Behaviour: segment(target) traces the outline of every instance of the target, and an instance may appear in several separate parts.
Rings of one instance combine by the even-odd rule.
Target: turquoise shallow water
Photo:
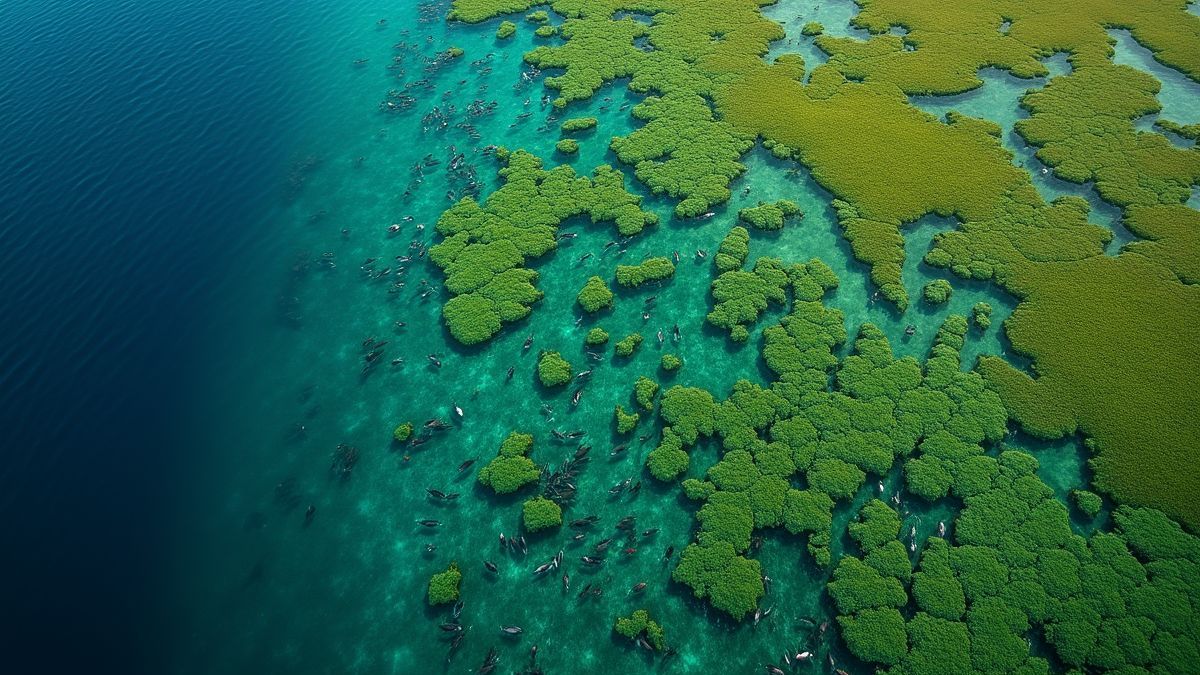
[[[777,234],[753,233],[750,257],[821,258],[843,281],[827,301],[845,312],[850,332],[868,320],[886,330],[898,354],[924,356],[942,319],[983,300],[997,308],[990,332],[972,331],[963,360],[1007,351],[999,325],[1014,307],[1012,299],[987,286],[957,280],[950,304],[932,309],[919,302],[903,317],[873,295],[864,267],[852,259],[829,208],[830,197],[805,174],[757,149],[745,159],[749,171],[733,185],[734,198],[707,221],[675,221],[670,201],[652,197],[627,174],[627,189],[644,196],[663,221],[634,240],[621,258],[600,253],[612,230],[575,221],[562,228],[580,235],[535,264],[545,296],[529,317],[480,349],[450,343],[440,322],[441,292],[420,298],[423,279],[440,289],[441,273],[424,259],[409,267],[405,288],[389,294],[390,281],[369,279],[359,266],[373,256],[387,267],[415,241],[432,244],[437,216],[468,184],[447,170],[454,153],[463,152],[485,195],[495,187],[495,161],[478,150],[489,143],[523,148],[586,173],[601,162],[615,162],[606,140],[634,128],[627,108],[639,100],[617,82],[548,121],[539,77],[525,78],[520,54],[541,42],[518,16],[518,34],[506,43],[494,39],[495,21],[474,27],[444,22],[448,2],[399,5],[363,0],[314,15],[302,30],[314,39],[288,71],[308,92],[277,104],[304,113],[289,137],[293,158],[269,204],[270,243],[237,261],[238,291],[207,313],[206,346],[195,356],[213,365],[190,407],[196,447],[206,456],[183,498],[190,507],[180,522],[173,603],[181,608],[177,639],[166,645],[175,672],[463,672],[478,666],[489,647],[499,647],[503,670],[517,670],[534,644],[546,672],[666,669],[610,635],[613,618],[648,607],[680,654],[669,669],[724,671],[733,653],[746,673],[805,643],[819,654],[822,671],[831,661],[857,672],[832,632],[810,642],[801,617],[829,618],[824,573],[812,566],[800,538],[769,533],[758,556],[775,582],[764,604],[776,609],[763,623],[733,625],[668,581],[671,567],[660,562],[665,546],[683,549],[693,530],[692,507],[673,485],[657,485],[640,468],[657,437],[656,423],[644,418],[624,454],[613,459],[612,407],[628,400],[637,375],[724,392],[739,378],[767,381],[757,352],[761,330],[782,315],[778,307],[761,318],[745,347],[704,325],[712,266],[689,255],[697,248],[715,249],[741,207],[782,197],[798,202],[806,215]],[[579,478],[580,496],[567,518],[597,514],[602,523],[580,544],[563,532],[530,537],[528,556],[501,551],[496,536],[518,532],[521,498],[497,498],[454,470],[467,457],[486,462],[513,428],[535,434],[534,461],[555,464],[575,450],[554,440],[549,430],[585,430],[594,456]],[[1095,221],[1120,229],[1117,215],[1089,190],[1042,174],[1030,150],[1011,132],[1021,92],[1042,83],[987,71],[983,88],[957,98],[913,101],[934,115],[952,108],[989,118],[1005,127],[1004,141],[1049,197],[1079,193],[1093,202]],[[613,312],[575,324],[575,293],[592,273],[610,278],[616,264],[678,251],[684,256],[674,279],[658,288],[620,294]],[[454,559],[462,566],[467,638],[449,666],[437,624],[448,613],[425,606],[425,582]],[[862,35],[849,27],[851,2],[781,3],[767,11],[789,27],[782,50],[800,49],[812,66],[822,58],[798,29],[815,16],[832,34]],[[536,349],[554,349],[594,374],[577,409],[533,382]],[[593,573],[575,562],[624,515],[637,515],[638,529],[661,528]],[[906,227],[905,285],[915,299],[926,281],[944,274],[919,262],[934,234],[954,224],[930,216]],[[601,324],[616,338],[639,329],[648,338],[634,358],[589,363],[582,351],[583,334]],[[1047,458],[1042,475],[1061,497],[1087,480],[1077,446],[1028,447]],[[449,417],[456,402],[465,418],[406,457],[389,442],[398,422]],[[570,159],[553,154],[559,120],[580,114],[599,117],[599,128],[579,136],[582,151]],[[953,514],[952,505],[915,508],[906,521],[926,537]],[[530,570],[562,548],[573,589],[564,593],[557,577],[534,580]],[[348,480],[329,473],[331,453],[340,442],[358,447],[362,457]],[[362,342],[369,337],[388,341],[385,360],[404,359],[361,376]],[[697,446],[689,475],[700,476],[718,457],[715,443]],[[639,497],[610,498],[606,488],[628,477],[644,481]],[[665,377],[656,366],[664,350],[680,354],[687,364],[677,375]],[[416,98],[407,112],[381,111],[391,88]],[[854,502],[837,509],[840,529],[874,491],[872,481]],[[683,340],[660,347],[652,334],[676,323]],[[588,583],[603,585],[604,597],[580,602],[575,590]],[[463,493],[447,505],[426,498],[425,487]],[[474,101],[497,102],[491,114],[470,117],[463,112]],[[502,623],[525,627],[519,640],[499,638]],[[450,44],[466,50],[460,59],[436,60]],[[658,295],[651,319],[642,319],[644,298]],[[433,531],[414,524],[425,517],[445,523]],[[485,558],[500,565],[497,578],[483,573]],[[896,470],[884,479],[889,494],[901,481]],[[649,586],[640,598],[627,593],[640,580]],[[414,171],[428,153],[441,163]],[[521,353],[525,336],[535,335],[533,351]],[[439,354],[442,368],[428,366],[427,354]],[[317,508],[312,524],[304,527],[304,510]]]

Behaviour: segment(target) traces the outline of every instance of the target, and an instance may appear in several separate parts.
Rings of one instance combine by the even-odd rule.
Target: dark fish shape
[[[500,631],[504,634],[513,636],[521,634],[523,630],[520,626],[512,625],[507,626],[502,626]]]
[[[639,582],[632,587],[631,592],[634,593],[639,593],[645,590],[647,586],[647,582]]]
[[[438,627],[442,630],[446,632],[458,632],[463,630],[462,625],[457,623],[443,623]]]
[[[484,562],[485,568],[489,571],[495,573],[499,571],[495,563],[485,560]]]
[[[452,612],[452,617],[457,620],[461,615],[464,605],[463,601],[459,600],[454,606]]]
[[[432,497],[439,499],[446,499],[446,494],[439,490],[431,488],[426,488],[426,492]]]
[[[422,520],[418,520],[417,522],[424,527],[428,527],[432,528],[440,526],[442,524],[440,521],[431,519],[426,519]]]
[[[458,468],[458,472],[464,471],[470,467],[476,462],[476,458],[472,458],[464,461],[460,464]]]
[[[651,536],[656,534],[659,532],[659,528],[651,528],[642,532],[642,536],[645,537]]]

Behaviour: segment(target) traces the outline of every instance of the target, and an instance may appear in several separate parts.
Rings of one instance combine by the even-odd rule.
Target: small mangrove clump
[[[638,333],[633,333],[616,343],[615,350],[616,354],[620,356],[627,357],[631,356],[637,348],[643,342],[643,337]]]
[[[570,382],[573,376],[571,364],[563,358],[559,352],[555,351],[542,352],[539,359],[537,369],[539,379],[545,387],[551,388],[565,385]]]
[[[654,402],[655,397],[659,391],[659,384],[650,378],[645,376],[640,376],[636,381],[634,387],[634,393],[635,399],[640,407],[647,411],[653,410]]]
[[[798,215],[802,216],[799,206],[790,200],[779,200],[772,203],[766,203],[760,202],[758,206],[741,209],[738,213],[738,219],[760,230],[777,230],[782,229],[787,218]]]
[[[1099,514],[1103,504],[1100,496],[1087,490],[1076,489],[1071,491],[1070,495],[1076,506],[1083,513],[1092,519]]]
[[[675,271],[675,267],[667,257],[652,257],[635,266],[619,265],[616,270],[616,280],[622,287],[634,288],[648,282],[662,280],[672,277]]]
[[[532,533],[561,526],[562,522],[562,511],[560,506],[553,501],[542,496],[538,496],[523,502],[523,522],[525,530]]]
[[[452,562],[446,570],[432,575],[428,585],[428,602],[432,606],[447,604],[457,601],[460,595],[460,584],[463,576],[456,562]]]
[[[724,272],[741,269],[749,253],[749,234],[745,227],[735,226],[723,240],[714,258],[714,262],[718,271]]]
[[[577,301],[582,308],[589,313],[594,313],[612,307],[614,295],[600,276],[591,276],[577,295]]]
[[[513,36],[516,31],[516,24],[511,21],[505,20],[498,27],[496,33],[496,39],[507,39]]]
[[[824,26],[819,22],[813,21],[805,24],[802,28],[801,33],[805,36],[817,36],[824,32]]]
[[[596,346],[606,344],[609,339],[609,333],[604,329],[600,327],[594,327],[586,334],[585,343],[589,346]]]
[[[549,14],[544,10],[537,10],[539,11],[532,12],[526,15],[526,20],[531,23],[536,23],[543,24],[549,21]]]
[[[513,431],[501,444],[497,456],[481,469],[478,475],[479,482],[492,488],[496,494],[509,494],[515,492],[525,485],[536,482],[540,479],[541,471],[527,456],[532,448],[533,436]]]
[[[640,419],[640,415],[636,412],[630,413],[626,412],[622,405],[615,405],[614,413],[618,434],[627,434],[633,431],[636,427]]]
[[[972,308],[972,318],[974,323],[980,330],[984,330],[988,329],[991,323],[992,306],[988,303],[984,302],[978,302]]]
[[[556,144],[555,147],[558,152],[564,154],[576,154],[580,147],[578,141],[568,138],[559,140]],[[542,29],[538,29],[540,33]]]
[[[456,58],[460,57],[465,53],[463,49],[455,46],[451,46],[446,52],[448,56],[452,58]]]
[[[930,304],[939,304],[947,302],[951,296],[953,290],[951,285],[946,279],[936,279],[926,284],[923,288],[923,297],[926,302]]]
[[[664,371],[671,372],[678,370],[683,364],[683,360],[678,355],[671,353],[662,354],[660,361],[660,366]]]
[[[405,422],[396,426],[393,432],[393,440],[398,443],[403,443],[409,440],[412,435],[413,430],[413,426],[411,422]]]
[[[536,36],[545,38],[553,36],[558,33],[558,27],[551,25],[541,25],[534,31]]]
[[[597,126],[598,122],[597,118],[593,117],[579,117],[565,120],[560,127],[562,132],[569,133],[591,129]]]
[[[645,642],[644,646],[648,646],[654,650],[661,651],[665,648],[665,636],[662,627],[650,618],[648,611],[644,609],[635,610],[629,617],[619,617],[615,623],[614,630],[619,634],[639,644]]]

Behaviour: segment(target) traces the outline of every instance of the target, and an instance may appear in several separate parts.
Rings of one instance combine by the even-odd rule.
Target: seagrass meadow
[[[178,571],[192,580],[177,672],[588,673],[592,672],[849,673],[1186,673],[1200,668],[1200,14],[1184,0],[463,0],[389,5],[363,1],[337,20],[336,65],[313,71],[339,93],[292,172],[276,218],[289,230],[287,265],[257,269],[270,293],[238,310],[247,325],[268,317],[251,350],[233,348],[208,386],[228,394],[203,409],[205,438],[227,439],[219,502],[199,500]]]

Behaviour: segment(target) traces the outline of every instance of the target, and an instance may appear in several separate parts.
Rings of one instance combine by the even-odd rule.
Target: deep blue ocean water
[[[6,460],[0,465],[0,519],[4,544],[0,605],[9,617],[0,639],[16,672],[427,672],[446,652],[422,593],[428,576],[455,558],[463,562],[469,621],[480,626],[452,672],[476,666],[500,621],[524,624],[528,640],[502,646],[506,666],[517,667],[533,642],[550,669],[655,666],[606,634],[613,617],[636,607],[624,591],[636,580],[652,583],[644,600],[681,648],[680,666],[711,668],[734,649],[768,661],[789,645],[788,620],[826,612],[823,573],[812,567],[795,538],[770,536],[760,557],[776,574],[781,619],[758,630],[713,619],[667,579],[657,557],[666,543],[685,544],[693,526],[691,508],[671,486],[649,486],[637,501],[606,500],[603,488],[637,471],[652,443],[634,443],[627,459],[593,462],[577,515],[593,510],[611,521],[630,511],[663,530],[645,552],[597,575],[610,589],[604,600],[586,604],[528,583],[528,566],[563,545],[550,536],[533,540],[529,560],[494,553],[496,531],[516,531],[520,501],[496,499],[450,475],[464,456],[487,458],[510,428],[536,433],[535,460],[552,463],[566,450],[550,441],[543,405],[555,407],[558,425],[587,429],[599,448],[619,441],[609,430],[613,408],[639,374],[655,374],[660,352],[675,350],[688,362],[675,381],[726,391],[738,377],[761,379],[757,336],[781,314],[769,311],[740,349],[703,325],[711,267],[687,260],[658,300],[687,336],[679,346],[654,344],[653,331],[664,319],[642,320],[640,295],[629,293],[601,323],[617,337],[641,329],[649,338],[634,360],[601,363],[578,410],[532,384],[532,357],[519,357],[525,334],[583,364],[573,295],[589,274],[611,275],[614,258],[576,262],[581,252],[599,249],[612,233],[571,223],[579,238],[537,265],[546,297],[529,320],[478,351],[448,345],[437,318],[440,303],[418,298],[417,279],[440,280],[432,265],[414,266],[408,289],[393,297],[357,272],[364,257],[403,252],[409,238],[434,243],[432,227],[390,239],[384,228],[406,216],[433,225],[452,185],[439,166],[405,197],[420,158],[495,143],[526,148],[585,173],[613,158],[605,140],[634,128],[626,108],[638,100],[618,83],[562,114],[599,117],[576,158],[553,155],[557,132],[539,103],[541,82],[522,83],[520,55],[537,42],[526,22],[510,44],[494,40],[495,21],[474,28],[441,21],[449,2],[215,2],[196,7],[169,2],[18,2],[0,5],[0,300],[0,395]],[[755,150],[730,202],[709,222],[674,222],[669,200],[651,197],[627,175],[626,183],[664,222],[629,246],[628,259],[717,246],[740,207],[785,196],[802,204],[806,218],[775,236],[754,235],[751,254],[825,259],[843,280],[828,302],[846,312],[848,328],[876,321],[903,355],[923,356],[941,319],[984,299],[996,306],[996,327],[1013,307],[1012,298],[958,279],[950,306],[916,306],[904,317],[869,299],[873,289],[839,236],[825,192],[805,175]],[[985,88],[952,101],[913,101],[937,115],[954,104],[1011,128],[1020,91],[1040,84],[989,74]],[[404,461],[388,442],[395,423],[447,415],[450,402],[462,404],[468,415],[442,446]],[[456,43],[467,55],[431,73],[413,115],[386,115],[376,108],[388,89],[422,77],[421,61]],[[476,120],[481,138],[424,128],[422,113],[453,102],[460,111],[474,98],[499,101],[497,114]],[[934,233],[951,225],[930,217],[909,228],[904,279],[911,295],[939,272],[919,263]],[[1073,442],[1056,445],[1043,473],[1061,495],[1088,480]],[[361,379],[361,342],[383,335],[406,364]],[[362,447],[363,459],[351,482],[329,479],[329,453],[341,441]],[[849,0],[831,0],[818,16],[832,32],[851,35]],[[786,0],[769,13],[798,31],[814,2]],[[1005,352],[997,327],[967,343],[966,367],[980,354]],[[466,494],[453,508],[428,503],[422,487],[449,484]],[[940,505],[912,514],[924,536],[951,511]],[[1092,192],[1034,174],[1046,196]],[[470,154],[487,194],[495,185],[495,163]],[[498,582],[480,578],[480,558],[487,554],[505,564]],[[716,461],[715,444],[694,452],[692,476]],[[412,519],[435,516],[448,524],[434,535],[414,529]],[[1195,92],[1168,77],[1163,99],[1185,100]],[[1093,196],[1097,222],[1120,227]],[[1017,161],[1037,162],[1010,132]],[[422,367],[429,352],[442,353],[443,370]],[[319,508],[311,528],[301,526],[306,503]],[[302,322],[280,320],[292,297]],[[819,63],[812,42],[798,39],[794,46]],[[502,372],[514,363],[521,375],[507,387]],[[858,507],[844,504],[836,516],[844,524]],[[819,653],[846,658],[834,640]],[[913,340],[901,335],[908,321],[921,327]],[[338,267],[318,265],[328,252]]]
[[[0,343],[0,389],[5,458],[0,467],[0,519],[6,553],[2,556],[5,653],[41,672],[63,672],[68,664],[106,673],[119,667],[141,670],[139,662],[164,635],[159,619],[168,615],[162,583],[183,480],[202,458],[183,430],[190,382],[204,365],[195,356],[213,331],[211,308],[235,296],[241,280],[225,273],[270,242],[271,233],[262,226],[309,94],[293,73],[312,38],[302,2],[34,2],[19,0],[0,6],[0,233],[0,306],[5,325]]]

